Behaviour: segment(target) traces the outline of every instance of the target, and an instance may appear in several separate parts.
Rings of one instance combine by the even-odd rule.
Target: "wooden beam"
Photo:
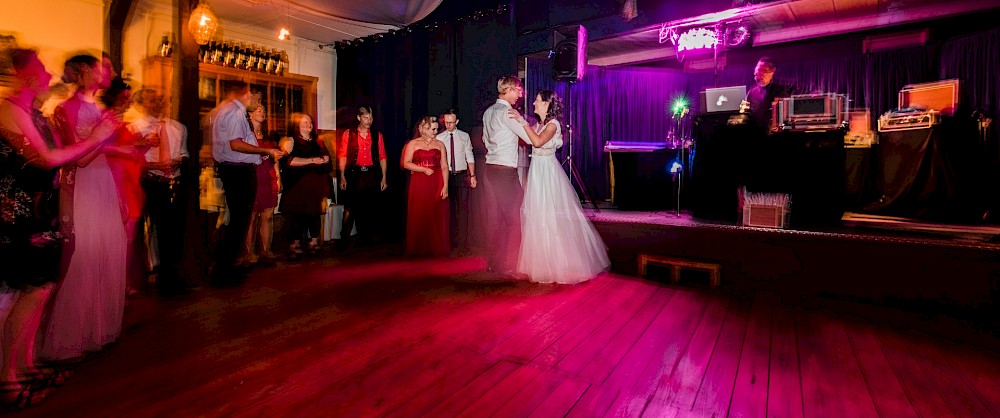
[[[120,72],[123,68],[122,50],[123,40],[123,31],[134,4],[133,0],[112,0],[110,6],[108,17],[108,28],[109,26],[107,51],[115,68]]]
[[[199,0],[173,0],[175,9],[173,27],[178,43],[173,55],[173,68],[175,72],[171,86],[172,116],[188,128],[187,149],[190,156],[181,169],[186,198],[184,242],[184,250],[182,254],[181,273],[189,283],[196,283],[205,279],[210,262],[208,257],[210,247],[208,239],[204,235],[207,221],[199,205],[200,192],[199,177],[201,170],[200,153],[203,140],[198,89],[200,75],[198,54],[199,46],[187,29],[187,23],[194,8],[198,6]]]

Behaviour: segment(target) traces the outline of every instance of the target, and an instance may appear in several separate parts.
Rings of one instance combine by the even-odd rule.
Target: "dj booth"
[[[695,148],[691,183],[692,197],[691,209],[694,216],[701,219],[735,223],[740,219],[740,194],[742,190],[753,193],[780,193],[790,195],[790,208],[789,225],[793,227],[831,224],[840,221],[844,210],[845,164],[844,131],[839,129],[813,132],[793,131],[768,133],[752,124],[728,124],[731,114],[701,114],[694,120]]]

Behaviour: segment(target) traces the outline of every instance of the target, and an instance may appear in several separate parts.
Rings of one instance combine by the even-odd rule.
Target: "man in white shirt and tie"
[[[487,265],[491,270],[504,274],[514,274],[521,241],[521,206],[523,198],[523,190],[518,178],[517,167],[518,139],[531,144],[524,128],[516,119],[511,118],[508,112],[523,96],[522,82],[516,76],[504,76],[497,81],[498,99],[495,104],[486,110],[483,117],[483,140],[487,149],[486,163],[495,210],[494,215],[487,218],[487,227],[489,242],[487,257]]]
[[[180,182],[180,165],[189,155],[187,148],[187,128],[177,121],[162,116],[164,105],[163,98],[156,90],[142,89],[133,96],[133,106],[125,115],[125,120],[131,123],[135,130],[145,135],[154,134],[159,137],[159,145],[151,148],[145,153],[146,169],[142,178],[142,184],[146,197],[146,214],[156,231],[155,243],[150,239],[150,251],[155,252],[158,263],[156,284],[160,295],[165,296],[186,292],[190,286],[180,275],[180,266],[183,244],[183,231],[185,208],[185,191]]]
[[[435,137],[444,144],[448,154],[449,175],[450,217],[450,235],[452,247],[460,254],[468,252],[468,242],[469,220],[468,216],[470,188],[475,189],[477,185],[474,156],[470,135],[456,127],[459,120],[455,111],[451,109],[439,117],[446,129]]]

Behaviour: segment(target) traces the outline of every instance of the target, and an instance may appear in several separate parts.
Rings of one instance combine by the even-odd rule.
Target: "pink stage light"
[[[713,29],[701,27],[687,30],[678,34],[675,42],[678,53],[685,51],[714,48],[718,42],[718,37],[717,32]]]

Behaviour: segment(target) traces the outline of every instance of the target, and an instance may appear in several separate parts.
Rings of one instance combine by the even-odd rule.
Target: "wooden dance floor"
[[[163,301],[146,297],[132,299],[126,313],[126,328],[119,342],[75,367],[76,374],[42,404],[13,415],[26,416],[502,416],[798,417],[929,416],[987,417],[1000,415],[1000,354],[988,348],[888,326],[883,322],[844,316],[827,310],[788,306],[767,292],[712,292],[697,286],[676,286],[611,273],[580,285],[566,286],[504,281],[483,272],[482,258],[414,259],[389,255],[385,247],[254,271],[245,287],[233,289],[203,288],[187,298]]]

